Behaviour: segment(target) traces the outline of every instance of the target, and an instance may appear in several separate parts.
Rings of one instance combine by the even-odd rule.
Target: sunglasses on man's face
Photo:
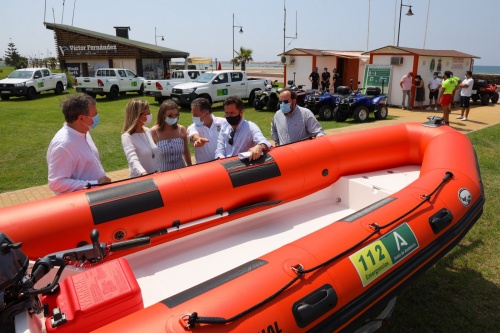
[[[283,104],[287,104],[290,102],[287,100],[280,100],[279,102]]]
[[[233,140],[235,133],[234,129],[233,131],[230,132],[230,139],[229,137],[228,143],[231,145],[233,145]]]

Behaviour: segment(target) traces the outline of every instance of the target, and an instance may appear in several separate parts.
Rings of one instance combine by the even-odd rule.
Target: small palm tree
[[[247,62],[253,61],[252,55],[253,51],[250,49],[246,49],[242,47],[240,47],[240,51],[235,53],[239,54],[236,57],[230,61],[236,65],[241,65],[241,71],[245,71]]]

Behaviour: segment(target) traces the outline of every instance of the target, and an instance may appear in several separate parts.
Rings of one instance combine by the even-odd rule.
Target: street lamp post
[[[155,26],[155,44],[156,46],[157,44],[157,39],[156,39],[157,37],[161,37],[161,40],[164,41],[164,36],[162,35],[157,35],[157,30]]]
[[[235,55],[234,57],[235,52],[234,33],[234,28],[240,28],[239,33],[242,34],[243,32],[242,26],[238,26],[234,24],[234,12],[233,15],[233,23],[232,27],[233,39],[233,60],[232,58],[233,66],[233,71],[234,69],[234,61]]]
[[[414,15],[411,9],[413,7],[410,5],[406,5],[402,4],[402,0],[401,0],[400,5],[400,11],[399,20],[398,33],[397,46],[399,46],[399,42],[400,32],[401,21],[402,7],[404,7],[402,6],[409,7],[408,13],[407,11],[406,15],[408,16],[412,16]]]

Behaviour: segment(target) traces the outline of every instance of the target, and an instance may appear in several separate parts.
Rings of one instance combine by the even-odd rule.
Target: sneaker
[[[426,110],[432,110],[432,108],[431,107],[427,107]]]
[[[466,118],[464,117],[460,115],[455,118],[457,119],[459,119]]]
[[[435,110],[433,111],[438,111],[437,107],[433,109]]]
[[[469,119],[465,117],[464,118],[463,116],[462,121],[467,121]]]

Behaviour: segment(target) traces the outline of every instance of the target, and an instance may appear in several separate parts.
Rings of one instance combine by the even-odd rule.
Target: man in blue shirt
[[[265,138],[257,125],[253,122],[247,121],[243,118],[244,109],[243,108],[243,101],[238,96],[232,96],[225,99],[224,106],[225,116],[227,123],[223,125],[218,137],[217,148],[215,154],[215,158],[224,158],[239,155],[237,154],[249,151],[249,161],[258,159],[263,153],[271,148],[270,142]]]

